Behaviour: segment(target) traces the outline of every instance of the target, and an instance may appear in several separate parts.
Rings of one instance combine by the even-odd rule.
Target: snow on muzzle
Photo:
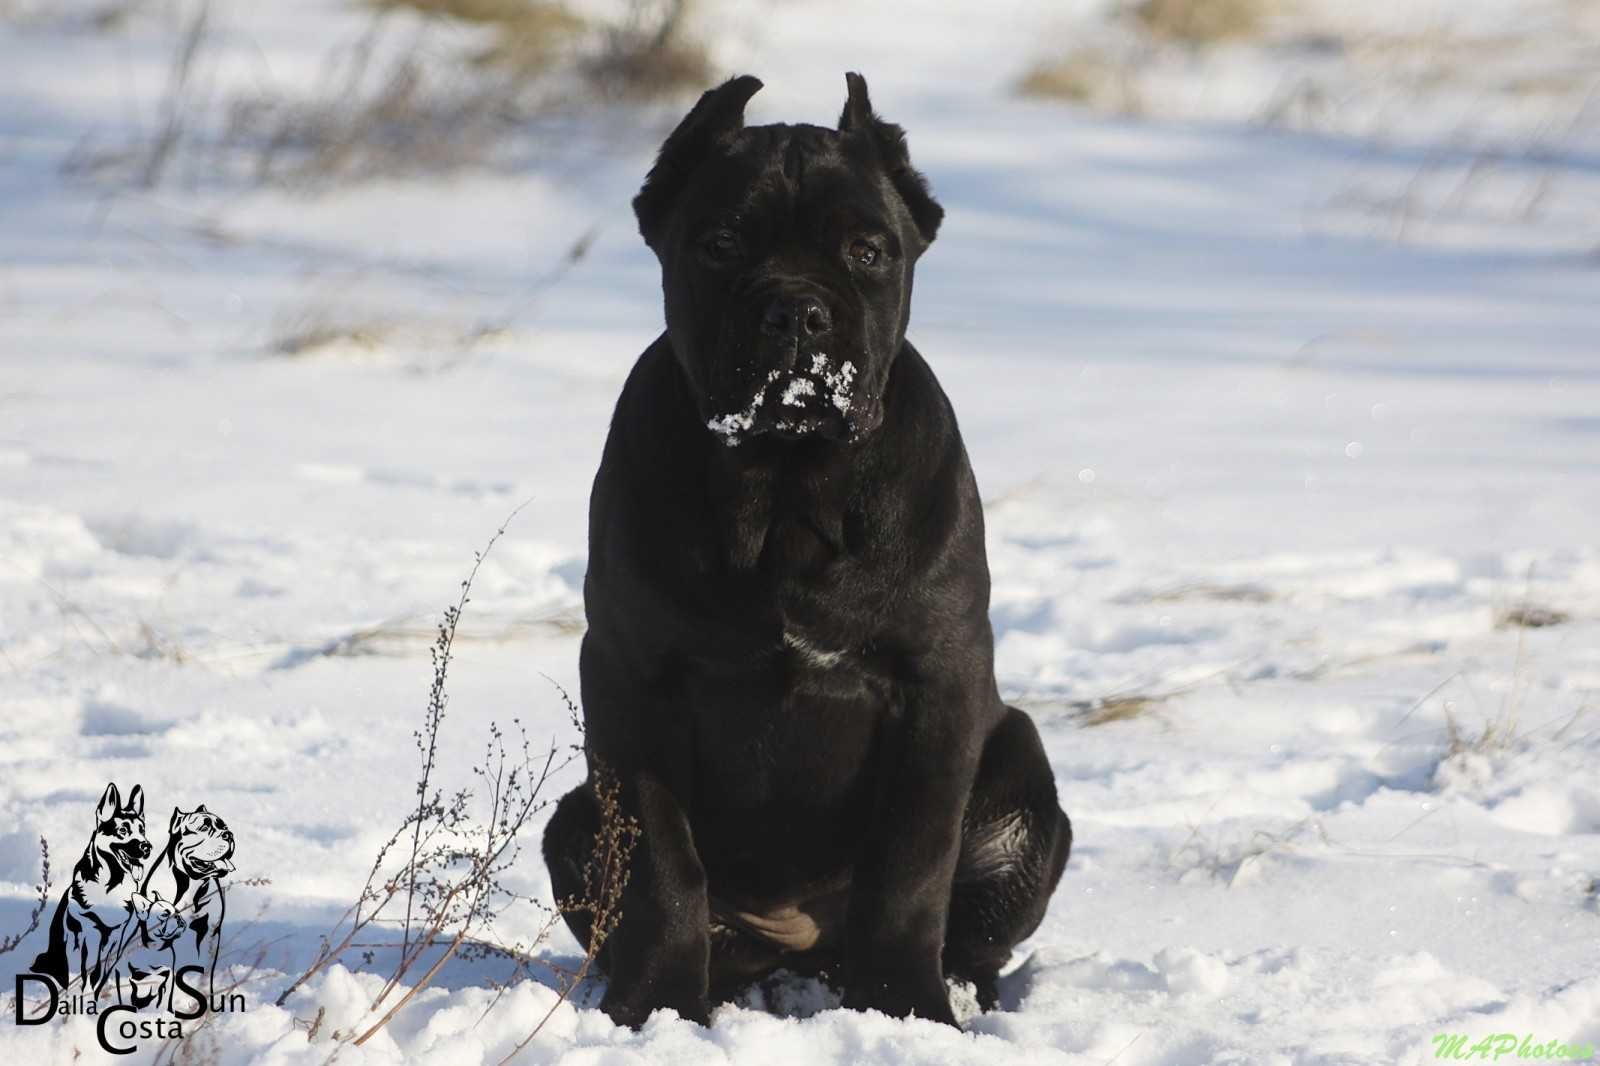
[[[837,364],[824,352],[801,357],[793,371],[770,370],[742,408],[708,418],[706,425],[727,447],[737,447],[744,439],[768,432],[789,440],[815,434],[831,440],[842,440],[855,434],[854,391],[857,375],[855,364],[847,360]]]

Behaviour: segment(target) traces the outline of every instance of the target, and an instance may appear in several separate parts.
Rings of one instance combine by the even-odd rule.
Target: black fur
[[[610,979],[603,1006],[619,1022],[638,1024],[659,1007],[705,1022],[713,999],[778,966],[828,970],[843,983],[847,1005],[954,1023],[944,977],[974,980],[987,1007],[1011,947],[1037,927],[1068,855],[1072,834],[1032,721],[1001,701],[995,686],[982,506],[950,404],[925,360],[905,339],[915,262],[936,235],[943,212],[910,162],[902,132],[874,115],[863,79],[853,73],[839,131],[791,124],[743,128],[742,108],[761,83],[745,76],[707,93],[667,141],[635,205],[642,233],[662,263],[667,329],[642,355],[622,391],[592,494],[581,672],[588,758],[617,774],[625,807],[642,825],[619,924],[599,962]],[[587,784],[562,799],[544,844],[558,898],[578,892],[599,816]]]

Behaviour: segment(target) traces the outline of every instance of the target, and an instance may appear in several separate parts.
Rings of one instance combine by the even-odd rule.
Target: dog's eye
[[[855,262],[863,266],[873,266],[879,261],[882,253],[877,246],[864,239],[856,239],[851,244],[848,251],[850,258]]]
[[[722,228],[714,231],[705,238],[703,245],[708,256],[719,261],[730,259],[735,255],[738,249],[738,239],[731,229]]]

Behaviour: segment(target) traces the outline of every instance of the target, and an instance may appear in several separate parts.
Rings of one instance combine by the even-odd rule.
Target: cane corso
[[[142,885],[144,893],[162,893],[177,909],[183,921],[183,932],[174,942],[174,973],[193,965],[204,969],[207,994],[213,989],[226,903],[222,879],[234,869],[235,836],[224,820],[201,805],[188,813],[175,806],[169,819],[169,838]]]
[[[955,1023],[945,978],[972,982],[986,1010],[1013,946],[1037,927],[1067,859],[1072,836],[1041,741],[1029,716],[1002,703],[995,682],[982,506],[953,412],[930,367],[906,338],[915,263],[934,239],[944,213],[909,159],[902,130],[874,115],[864,79],[852,73],[838,129],[782,124],[745,127],[742,110],[762,82],[744,75],[706,93],[666,141],[634,204],[641,234],[662,265],[666,329],[640,356],[622,391],[592,489],[580,672],[590,781],[561,799],[543,845],[557,898],[581,896],[599,822],[594,782],[605,773],[640,829],[618,923],[597,959],[609,982],[601,1007],[617,1022],[636,1026],[659,1007],[705,1024],[711,1005],[778,967],[827,975],[843,987],[845,1006]],[[586,944],[590,917],[574,910],[567,921]]]

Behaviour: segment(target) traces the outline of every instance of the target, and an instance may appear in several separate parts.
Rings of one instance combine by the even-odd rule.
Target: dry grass
[[[1050,718],[1065,718],[1081,728],[1090,728],[1148,717],[1158,717],[1162,707],[1175,693],[1137,693],[1129,692],[1079,700],[1030,700],[1026,698],[1014,698],[1010,701],[1037,717]]]
[[[1027,71],[1016,85],[1016,91],[1022,96],[1068,100],[1114,113],[1137,114],[1142,111],[1142,105],[1134,80],[1134,65],[1100,48],[1085,47],[1076,49],[1058,57],[1040,61]]]
[[[1315,844],[1326,847],[1331,843],[1320,818],[1313,815],[1279,831],[1255,830],[1242,839],[1232,837],[1227,827],[1219,827],[1209,836],[1199,825],[1191,824],[1189,836],[1172,852],[1169,862],[1186,877],[1197,871],[1203,872],[1232,888],[1256,874],[1259,860],[1276,852],[1292,852],[1308,838]]]
[[[426,65],[420,48],[412,47],[390,61],[375,59],[384,26],[376,22],[369,34],[347,52],[331,56],[317,91],[308,95],[269,91],[230,101],[224,116],[221,146],[224,155],[249,160],[255,181],[299,187],[395,175],[446,172],[487,162],[537,109],[524,95],[525,84],[511,78],[476,78],[468,72]]]
[[[603,45],[584,65],[584,72],[593,90],[607,99],[641,100],[674,95],[706,87],[713,79],[713,67],[703,44],[691,37],[686,27],[691,8],[690,0],[632,0],[627,17],[603,30]]]
[[[1530,603],[1526,603],[1501,611],[1496,616],[1495,625],[1497,629],[1537,629],[1565,624],[1571,620],[1571,615],[1558,609]]]
[[[58,0],[0,0],[0,23],[8,22],[25,27],[79,27],[95,31],[113,31],[118,29],[150,1],[148,0],[106,0],[102,2],[62,3]]]
[[[712,67],[704,46],[689,36],[685,27],[691,8],[690,0],[633,0],[615,23],[595,25],[559,3],[546,0],[368,0],[382,11],[405,9],[491,28],[492,42],[472,57],[475,64],[521,77],[537,76],[563,57],[576,57],[578,68],[592,90],[605,98],[646,99],[705,87],[712,79]]]
[[[1166,697],[1157,695],[1123,695],[1107,697],[1090,703],[1080,720],[1080,724],[1085,727],[1094,727],[1121,721],[1127,721],[1142,717],[1153,712],[1165,702]]]
[[[381,348],[389,335],[391,329],[385,323],[376,322],[360,325],[341,326],[328,321],[309,321],[283,333],[274,340],[269,348],[271,354],[292,358],[301,358],[333,354],[374,354]]]
[[[1198,47],[1208,46],[1232,40],[1260,37],[1269,18],[1280,5],[1272,0],[1142,0],[1132,11],[1134,19],[1150,36]]]
[[[425,15],[449,18],[499,27],[527,25],[531,28],[543,28],[551,26],[582,25],[581,18],[566,11],[562,5],[534,0],[367,0],[371,6],[383,11],[409,10]]]
[[[1510,750],[1518,740],[1516,717],[1504,714],[1485,720],[1481,730],[1474,732],[1462,727],[1448,706],[1445,711],[1446,725],[1446,751],[1443,759],[1448,760],[1467,753],[1487,754],[1492,752]]]
[[[1519,729],[1524,697],[1529,681],[1525,672],[1525,655],[1527,627],[1519,627],[1508,685],[1499,707],[1493,715],[1485,714],[1482,730],[1475,734],[1469,733],[1458,724],[1448,701],[1445,705],[1445,712],[1447,741],[1446,760],[1468,752],[1483,754],[1511,749],[1524,739]],[[1533,574],[1531,567],[1527,579],[1531,586]]]
[[[612,20],[585,20],[554,0],[356,0],[374,13],[361,38],[330,45],[319,74],[307,84],[262,83],[249,91],[215,98],[210,91],[219,51],[206,0],[185,7],[154,129],[123,145],[86,141],[63,163],[66,172],[151,188],[183,177],[193,184],[235,178],[305,190],[377,178],[447,173],[473,167],[521,164],[544,150],[543,123],[558,119],[566,143],[573,113],[617,100],[647,100],[702,88],[712,79],[711,61],[687,28],[691,0],[631,0]],[[473,50],[434,46],[446,21],[481,27]],[[424,16],[420,21],[390,17],[400,10]]]
[[[1126,37],[1136,38],[1116,48],[1087,43],[1035,63],[1015,84],[1016,93],[1031,97],[1070,100],[1104,112],[1141,116],[1146,110],[1138,85],[1140,73],[1162,44],[1199,49],[1230,41],[1254,39],[1265,35],[1269,19],[1283,4],[1282,0],[1140,0],[1119,21]]]
[[[1275,600],[1272,593],[1258,585],[1197,582],[1174,586],[1151,593],[1145,602],[1158,603],[1172,603],[1196,601],[1255,604],[1265,604]]]
[[[494,33],[490,45],[473,56],[474,63],[495,65],[526,74],[542,72],[564,51],[573,47],[589,26],[587,21],[561,4],[542,0],[367,0],[380,11],[410,10],[426,16],[452,19],[489,28]]]
[[[350,631],[317,644],[292,647],[274,659],[273,669],[291,669],[322,658],[348,658],[386,655],[403,656],[412,654],[432,641],[435,633],[411,619],[397,619]],[[544,638],[580,636],[586,629],[586,621],[580,609],[558,609],[546,613],[517,618],[498,624],[465,629],[455,634],[454,643],[506,644]]]

